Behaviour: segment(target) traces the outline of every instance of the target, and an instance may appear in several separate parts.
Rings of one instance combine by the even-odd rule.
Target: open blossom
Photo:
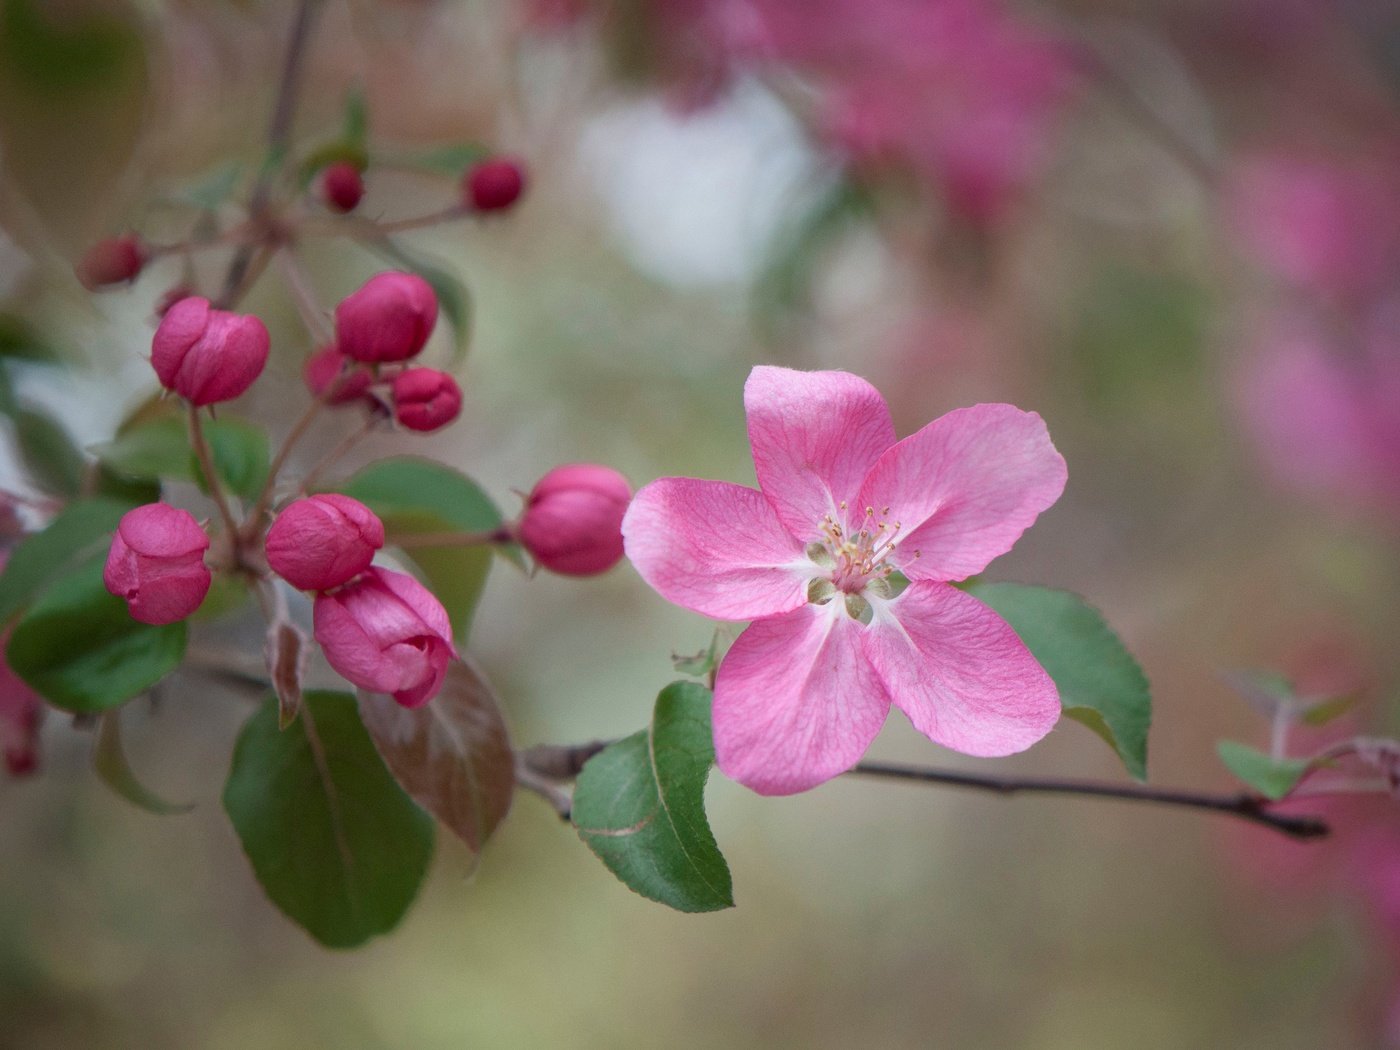
[[[153,503],[134,508],[122,517],[114,534],[102,577],[109,592],[126,600],[131,616],[140,622],[158,625],[176,622],[192,614],[201,605],[213,579],[202,558],[211,541],[190,512],[162,503]]]
[[[451,641],[451,623],[439,600],[410,576],[373,566],[339,590],[316,596],[313,608],[314,635],[332,668],[352,684],[372,691],[391,694],[398,703],[412,708],[427,703],[441,688],[448,663],[457,656]]]
[[[1060,709],[1056,687],[1007,623],[984,604],[948,583],[977,573],[1012,544],[1062,492],[1067,470],[1038,415],[993,403],[954,411],[898,442],[886,403],[869,383],[851,374],[758,367],[745,385],[745,406],[760,490],[691,478],[663,478],[639,490],[622,524],[627,554],[646,581],[673,603],[721,620],[752,620],[718,667],[712,711],[717,764],[726,775],[765,795],[789,794],[810,788],[854,766],[881,728],[892,703],[934,742],[974,756],[1001,756],[1024,750],[1054,726]],[[900,592],[891,583],[895,571],[911,582]]]

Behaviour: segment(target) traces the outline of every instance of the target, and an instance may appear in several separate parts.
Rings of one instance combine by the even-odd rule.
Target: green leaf
[[[206,490],[206,480],[191,449],[186,420],[181,415],[163,414],[126,430],[110,442],[94,446],[91,450],[106,467],[119,476],[141,479],[178,479],[195,481]],[[256,498],[267,478],[270,460],[269,440],[263,429],[236,417],[224,416],[216,420],[203,420],[203,430],[219,475],[230,492],[249,500]]]
[[[270,447],[266,432],[261,428],[245,421],[227,416],[214,421],[204,421],[203,428],[217,472],[229,491],[247,500],[253,500],[259,495],[266,481],[270,467]],[[190,469],[201,489],[206,489],[206,480],[195,456],[191,452]]]
[[[85,464],[84,457],[74,444],[66,429],[46,411],[32,407],[21,407],[13,414],[19,450],[27,472],[38,486],[49,493],[69,497],[77,495],[81,488]]]
[[[1271,800],[1280,800],[1289,793],[1311,766],[1311,761],[1306,759],[1276,759],[1265,753],[1238,742],[1223,740],[1217,742],[1217,751],[1224,764],[1237,778]]]
[[[107,591],[101,579],[105,558],[99,555],[49,588],[15,625],[5,654],[10,667],[22,679],[55,706],[74,712],[90,713],[106,710],[148,689],[180,664],[186,647],[186,625],[182,622],[159,626],[140,623],[131,617],[124,602]]]
[[[515,760],[496,695],[477,667],[466,661],[449,665],[442,690],[427,704],[409,709],[385,695],[361,692],[358,698],[360,715],[381,756],[401,786],[418,803],[465,843],[474,858],[509,811],[515,785]]]
[[[672,654],[673,667],[677,672],[704,680],[708,680],[715,670],[719,659],[720,631],[716,630],[707,649],[691,655]]]
[[[285,732],[278,729],[278,699],[270,695],[245,726],[237,742],[222,801],[262,887],[274,904],[324,946],[336,948],[354,947],[396,926],[414,899],[426,873],[433,846],[433,820],[413,803],[390,775],[358,717],[354,698],[341,692],[304,693],[301,719]]]
[[[502,525],[501,514],[486,494],[471,479],[439,463],[414,457],[398,457],[375,462],[348,480],[337,490],[364,502],[381,518],[390,537],[396,534],[451,532],[487,532]],[[431,590],[441,600],[453,623],[458,644],[465,642],[492,563],[492,544],[474,546],[406,549],[405,555],[421,570]]]
[[[1146,780],[1148,732],[1151,720],[1150,688],[1141,668],[1098,612],[1076,595],[1055,589],[1006,583],[977,583],[966,590],[1003,616],[1056,683],[1065,715],[1087,726],[1114,748],[1128,771],[1135,779]]]
[[[93,499],[73,501],[50,522],[44,530],[30,536],[16,548],[0,576],[0,624],[6,623],[47,588],[71,573],[96,554],[109,549],[111,536],[129,505],[115,500]]]
[[[94,754],[94,768],[102,781],[118,795],[140,808],[157,815],[169,815],[190,812],[194,807],[192,803],[176,804],[167,802],[140,783],[131,769],[121,741],[120,728],[120,709],[105,711],[101,717]]]
[[[363,87],[357,84],[352,86],[346,94],[342,128],[342,140],[365,151],[368,141],[369,114],[367,102]]]
[[[577,779],[571,816],[582,840],[624,884],[641,895],[685,912],[713,911],[733,906],[730,872],[708,826],[704,810],[704,787],[713,759],[709,690],[695,682],[676,682],[659,694],[650,728],[614,743],[589,760]]]
[[[453,329],[454,339],[454,360],[459,361],[465,356],[470,341],[472,317],[470,293],[464,284],[453,272],[438,264],[406,251],[389,238],[385,237],[369,242],[371,247],[393,263],[419,275],[431,285],[437,297],[441,312]]]
[[[119,476],[144,479],[173,478],[192,480],[193,475],[187,426],[183,418],[173,414],[160,417],[130,428],[110,442],[92,446],[90,450],[102,464]]]
[[[444,146],[423,152],[393,156],[387,159],[392,163],[453,177],[461,176],[466,170],[489,156],[491,152],[487,147],[479,143],[458,143]]]

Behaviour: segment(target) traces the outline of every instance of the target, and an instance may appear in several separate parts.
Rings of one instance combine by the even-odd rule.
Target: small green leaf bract
[[[278,728],[278,701],[270,695],[241,731],[222,801],[259,881],[272,902],[322,944],[334,948],[351,948],[396,926],[416,896],[427,869],[433,846],[433,822],[402,790],[386,768],[358,716],[354,698],[341,692],[306,692],[299,722],[284,732]]]
[[[1269,799],[1277,801],[1289,793],[1311,766],[1311,761],[1304,759],[1275,759],[1270,755],[1238,742],[1223,740],[1217,742],[1217,751],[1224,764],[1239,779]]]
[[[713,759],[709,690],[695,682],[676,682],[664,688],[658,697],[650,728],[612,744],[588,761],[577,779],[571,817],[583,841],[623,883],[639,894],[686,913],[719,910],[733,906],[731,874],[706,821],[703,791]]]
[[[1139,665],[1096,610],[1072,593],[1047,588],[1007,583],[977,583],[965,589],[1005,618],[1057,685],[1065,715],[1089,727],[1116,751],[1130,775],[1139,780],[1146,780],[1147,745],[1151,716],[1150,687]]]
[[[107,710],[146,690],[180,665],[186,648],[186,626],[184,622],[155,626],[133,620],[124,602],[107,591],[101,579],[105,557],[98,556],[56,583],[41,596],[15,626],[5,654],[11,670],[54,705],[68,711],[89,713]]]

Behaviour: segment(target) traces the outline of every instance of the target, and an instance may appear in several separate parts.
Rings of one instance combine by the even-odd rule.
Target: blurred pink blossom
[[[1320,496],[1343,498],[1355,504],[1400,514],[1400,299],[1383,304],[1361,320],[1355,332],[1339,334],[1312,316],[1294,313],[1266,321],[1253,338],[1254,351],[1242,385],[1243,408],[1254,437],[1273,472],[1284,483]]]
[[[1237,168],[1226,198],[1229,220],[1243,251],[1284,281],[1313,292],[1351,297],[1374,293],[1384,282],[1394,279],[1400,260],[1400,198],[1394,190],[1400,183],[1400,166],[1369,160],[1344,163],[1335,160],[1279,154],[1250,157]]]

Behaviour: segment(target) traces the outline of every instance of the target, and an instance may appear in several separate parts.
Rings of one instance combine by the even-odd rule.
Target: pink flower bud
[[[211,308],[209,301],[200,297],[189,297],[173,305],[162,319],[153,338],[152,364],[161,384],[198,406],[231,400],[243,394],[258,377],[266,363],[269,351],[269,334],[262,321],[252,315],[241,315]]]
[[[315,495],[293,502],[282,511],[267,532],[265,547],[267,562],[271,569],[297,588],[312,591],[328,590],[345,583],[369,567],[375,551],[384,546],[385,534],[382,522],[367,506],[348,496],[333,493]]]
[[[463,189],[464,203],[480,212],[503,210],[513,205],[523,193],[525,182],[523,168],[518,161],[508,158],[492,158],[481,162],[469,169],[463,179]]]
[[[438,309],[436,296],[428,282],[417,275],[399,272],[387,272],[373,276],[359,289],[343,300],[336,308],[337,345],[340,351],[355,360],[368,363],[401,361],[413,357],[423,349],[435,325]]]
[[[303,366],[303,379],[312,396],[321,397],[329,386],[332,390],[326,402],[331,405],[343,405],[358,401],[365,395],[371,384],[372,378],[368,371],[357,362],[351,360],[333,346],[327,346],[311,355]]]
[[[462,409],[462,393],[452,375],[434,369],[418,368],[404,371],[393,380],[393,393],[396,418],[400,424],[412,430],[426,432],[438,429],[453,421]]]
[[[91,247],[75,267],[75,274],[84,287],[92,292],[104,287],[132,281],[139,275],[147,259],[145,244],[134,233],[119,237],[103,239]]]
[[[314,634],[331,666],[349,682],[364,689],[391,694],[398,703],[408,707],[420,706],[430,700],[441,688],[447,664],[457,655],[451,641],[451,627],[447,614],[436,598],[412,577],[373,566],[343,588],[316,597],[313,610]]]
[[[323,170],[320,177],[320,194],[329,208],[342,213],[347,213],[355,209],[362,199],[364,192],[364,185],[362,175],[358,167],[346,160],[328,165]]]
[[[518,538],[540,565],[558,574],[576,576],[600,574],[615,565],[623,556],[621,523],[632,494],[627,480],[613,469],[598,465],[578,464],[557,467],[544,476],[531,491],[517,531]]]
[[[180,621],[194,612],[201,604],[211,585],[211,575],[203,560],[203,552],[211,545],[208,537],[189,512],[159,502],[135,508],[123,515],[112,541],[102,578],[109,591],[127,602],[131,616],[141,622],[158,625]]]

